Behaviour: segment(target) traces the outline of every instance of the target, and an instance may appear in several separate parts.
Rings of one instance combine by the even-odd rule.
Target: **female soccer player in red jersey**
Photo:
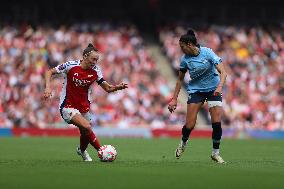
[[[61,96],[60,101],[60,112],[62,117],[67,123],[72,124],[78,127],[80,131],[80,147],[77,147],[77,151],[78,155],[82,156],[84,161],[93,161],[86,150],[89,143],[97,150],[101,147],[98,139],[92,130],[91,125],[91,117],[89,111],[90,107],[90,103],[89,98],[91,88],[90,87],[95,80],[107,93],[125,89],[129,86],[123,82],[118,85],[112,85],[104,80],[100,69],[97,65],[99,57],[98,50],[90,43],[87,48],[83,51],[83,59],[81,60],[69,61],[54,68],[46,72],[45,77],[45,83],[46,87],[44,93],[44,98],[47,99],[51,96],[51,90],[50,86],[51,76],[54,74],[64,74],[64,82]]]

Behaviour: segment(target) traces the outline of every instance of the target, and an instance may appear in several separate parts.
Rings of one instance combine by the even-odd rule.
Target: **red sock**
[[[89,139],[89,143],[97,150],[99,150],[100,146],[101,147],[98,139],[92,130],[91,132],[90,130]]]
[[[80,148],[83,153],[86,149],[89,143],[89,137],[86,135],[82,135],[81,133],[80,140]]]

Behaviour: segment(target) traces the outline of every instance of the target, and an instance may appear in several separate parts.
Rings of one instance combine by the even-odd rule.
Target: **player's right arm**
[[[65,74],[63,73],[67,74],[68,70],[73,66],[71,65],[76,65],[76,63],[71,61],[64,63],[59,65],[54,68],[51,69],[46,72],[45,77],[45,84],[44,99],[48,99],[51,95],[51,90],[50,83],[52,75],[57,74]]]
[[[50,83],[52,75],[56,74],[59,72],[55,69],[57,68],[53,68],[49,70],[48,70],[45,75],[45,88],[44,95],[44,99],[48,99],[51,95],[51,92]]]
[[[185,76],[186,70],[185,72],[181,70],[180,69],[179,74],[176,84],[172,100],[171,101],[168,106],[168,108],[171,113],[174,112],[177,106],[177,101],[180,90]]]

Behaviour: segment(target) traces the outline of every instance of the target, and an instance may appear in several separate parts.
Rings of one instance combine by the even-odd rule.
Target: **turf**
[[[75,155],[75,148],[79,139],[73,138],[47,138],[0,138],[0,189],[36,189],[57,188],[64,189],[97,188],[102,189],[106,188],[123,189],[129,188],[134,189],[139,188],[143,189],[152,188],[175,189],[192,188],[196,189],[203,188],[217,189],[252,188],[282,188],[284,184],[284,140],[224,140],[222,144],[222,153],[223,157],[228,163],[225,165],[219,165],[211,161],[209,157],[211,150],[211,143],[210,139],[193,139],[190,145],[180,160],[176,160],[173,155],[178,142],[178,139],[111,139],[105,138],[101,139],[101,143],[106,144],[113,144],[116,148],[118,152],[118,158],[115,162],[109,163],[104,163],[99,161],[93,149],[89,146],[88,150],[95,161],[91,162],[82,162],[79,156]]]

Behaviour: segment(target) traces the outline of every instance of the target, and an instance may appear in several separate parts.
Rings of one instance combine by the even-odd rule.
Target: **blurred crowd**
[[[98,48],[101,53],[101,59],[99,64],[105,79],[110,83],[117,84],[123,81],[129,83],[129,89],[109,94],[105,93],[96,83],[93,90],[91,110],[94,126],[126,128],[133,127],[142,127],[161,128],[170,127],[176,125],[181,125],[185,118],[184,114],[179,108],[176,114],[170,116],[167,109],[167,104],[170,98],[170,93],[172,89],[169,88],[167,79],[162,77],[154,62],[149,55],[143,43],[143,40],[135,27],[131,25],[125,26],[113,26],[105,23],[103,24],[89,25],[85,24],[68,26],[70,27],[62,26],[58,28],[47,26],[39,26],[35,28],[25,25],[19,27],[5,26],[0,28],[0,127],[37,127],[41,128],[66,126],[63,121],[58,110],[59,104],[59,100],[63,79],[58,75],[54,76],[52,83],[53,97],[47,101],[43,101],[42,97],[44,89],[44,75],[47,70],[67,61],[81,59],[83,49],[91,42]]]
[[[284,36],[284,32],[283,28],[243,27],[213,26],[209,28],[197,30],[197,37],[201,46],[206,46],[212,48],[215,53],[221,57],[228,73],[227,83],[223,91],[224,123],[226,126],[241,129],[249,129],[284,130]],[[186,27],[180,26],[170,26],[159,29],[160,40],[163,45],[164,51],[167,56],[170,60],[174,69],[179,69],[180,59],[182,53],[179,47],[179,37],[186,32]],[[190,79],[189,75],[186,75],[185,82]]]
[[[101,54],[100,65],[105,79],[110,83],[117,84],[123,81],[129,83],[129,89],[107,95],[96,83],[93,89],[91,110],[94,126],[126,128],[133,127],[143,127],[160,128],[171,127],[184,124],[185,115],[182,109],[183,104],[179,104],[177,112],[170,115],[167,109],[167,104],[171,97],[171,90],[168,80],[161,75],[145,46],[143,40],[135,26],[131,25],[123,26],[116,26],[104,23],[92,25],[85,24],[59,27],[39,26],[35,28],[24,24],[20,27],[5,26],[0,28],[0,127],[38,127],[42,128],[66,126],[60,116],[58,108],[63,79],[60,75],[56,75],[52,81],[53,96],[49,101],[43,101],[42,97],[44,89],[44,75],[45,71],[67,61],[81,59],[83,50],[91,41],[98,48]],[[275,130],[284,129],[284,46],[283,29],[277,28],[213,26],[205,29],[197,30],[197,37],[200,45],[212,48],[222,59],[228,74],[227,82],[223,91],[224,119],[224,125],[232,128],[243,129],[258,129]],[[185,27],[178,26],[161,28],[159,32],[164,51],[174,69],[179,69],[181,53],[178,42],[180,36],[186,32]],[[191,79],[188,74],[184,81]]]

